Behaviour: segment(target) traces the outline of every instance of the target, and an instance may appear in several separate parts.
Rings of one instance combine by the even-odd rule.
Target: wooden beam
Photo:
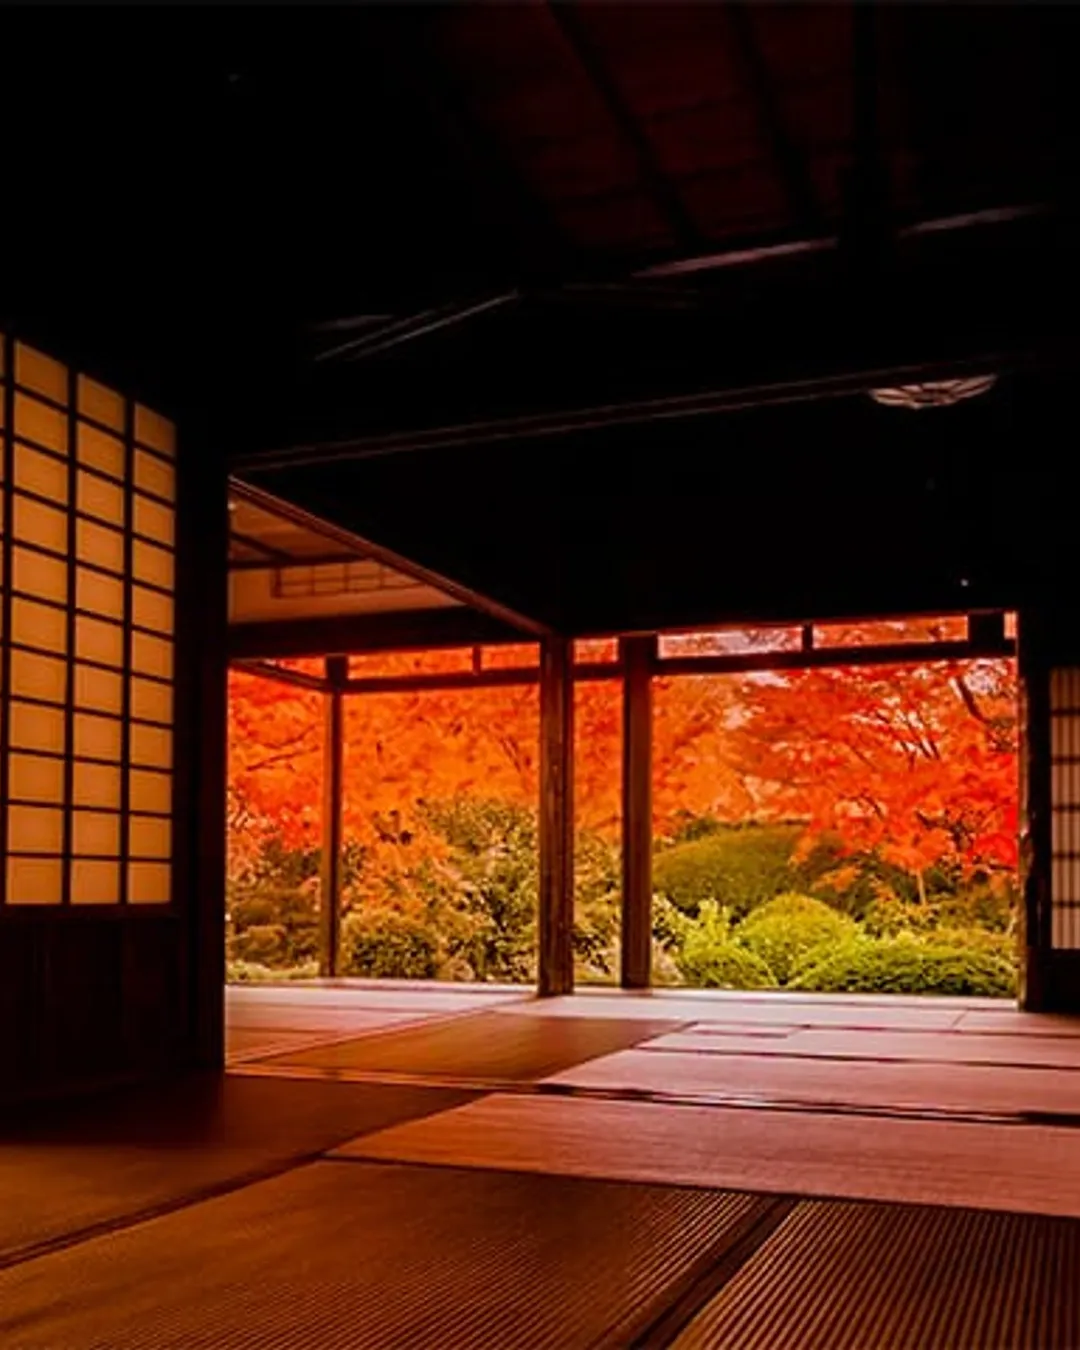
[[[255,660],[239,660],[231,663],[232,668],[237,669],[251,675],[276,682],[317,692],[327,692],[328,688],[325,679],[275,665],[271,662]]]
[[[834,647],[751,653],[727,656],[697,656],[656,658],[653,672],[666,676],[740,673],[752,671],[904,664],[915,664],[994,657],[1008,657],[1015,654],[1016,643],[1003,637],[998,641],[933,642],[857,647]]]
[[[378,543],[314,514],[295,504],[236,478],[230,478],[230,492],[233,497],[247,502],[307,530],[320,534],[345,549],[354,551],[435,589],[455,600],[521,631],[540,636],[551,631],[549,626],[467,586],[443,575]]]
[[[377,651],[482,645],[523,641],[521,632],[505,623],[460,605],[437,608],[233,624],[229,630],[229,657],[235,661]]]
[[[818,370],[804,378],[781,382],[766,379],[753,384],[574,408],[387,433],[360,435],[332,441],[316,441],[252,451],[233,460],[234,469],[264,472],[329,465],[399,454],[545,439],[619,427],[706,417],[724,412],[845,398],[883,386],[988,373],[1009,373],[1034,366],[1032,353],[1019,345],[1010,350],[981,348],[977,355],[942,355],[939,359],[867,365],[863,370],[821,374]]]
[[[383,352],[501,307],[519,298],[518,292],[510,291],[505,293],[427,310],[399,319],[392,320],[376,329],[317,353],[313,359],[317,362],[340,360],[357,360]]]
[[[651,980],[652,818],[652,675],[657,641],[651,637],[622,639],[620,646],[624,667],[623,690],[622,903],[621,982],[624,988],[640,989],[649,987]]]
[[[330,691],[324,695],[325,709],[325,726],[323,756],[323,811],[321,845],[319,972],[324,977],[337,976],[339,969],[341,888],[343,857],[343,787],[344,701],[343,687],[347,674],[347,657],[333,656],[326,660],[326,676]]]
[[[499,668],[485,670],[391,676],[373,676],[350,679],[345,686],[345,692],[349,694],[410,692],[424,690],[462,690],[537,685],[541,678],[541,667],[515,667],[503,669]],[[605,663],[586,663],[575,665],[572,678],[576,682],[614,679],[620,674],[621,666],[615,662]]]
[[[560,635],[545,638],[541,646],[540,691],[540,786],[539,841],[540,863],[538,991],[541,996],[563,995],[573,991],[574,843],[573,776],[573,687],[572,640]]]

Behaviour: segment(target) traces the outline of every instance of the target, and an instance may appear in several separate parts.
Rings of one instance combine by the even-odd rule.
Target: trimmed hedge
[[[782,986],[826,953],[825,949],[832,949],[851,941],[857,936],[858,928],[851,918],[837,912],[823,902],[804,895],[790,893],[778,896],[752,912],[734,931],[735,940],[763,961]]]
[[[380,910],[351,914],[344,920],[342,934],[342,967],[344,973],[352,976],[420,979],[437,978],[440,973],[440,955],[438,939],[427,920],[394,910]]]
[[[727,916],[713,901],[704,901],[701,906],[698,922],[687,929],[675,956],[675,964],[687,984],[705,988],[753,989],[776,987],[776,978],[765,962],[757,955],[731,941]]]
[[[959,947],[900,938],[890,940],[850,942],[800,973],[788,986],[792,989],[823,992],[865,992],[1007,997],[1016,993],[1016,973],[1014,964],[1002,954],[974,947]]]
[[[701,837],[667,847],[656,853],[653,866],[653,889],[686,914],[696,916],[703,902],[712,900],[730,909],[736,918],[792,886],[791,858],[800,833],[799,827],[749,825],[744,827],[727,827]]]

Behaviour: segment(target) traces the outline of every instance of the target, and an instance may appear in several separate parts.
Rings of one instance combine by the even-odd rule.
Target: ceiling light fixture
[[[996,374],[982,375],[870,389],[870,397],[883,406],[907,408],[914,410],[950,406],[986,393],[997,383]]]

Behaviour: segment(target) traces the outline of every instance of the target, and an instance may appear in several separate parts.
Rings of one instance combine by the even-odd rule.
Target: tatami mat
[[[594,1057],[604,1055],[665,1032],[680,1024],[668,1021],[636,1021],[624,1023],[601,1018],[558,1018],[546,1020],[508,1016],[494,1011],[473,1016],[282,1055],[271,1061],[271,1066],[319,1072],[408,1075],[432,1080],[526,1082],[537,1080]]]
[[[1074,1350],[1080,1343],[1080,1223],[1003,1214],[849,1204],[802,1203],[674,1342],[682,1350],[889,1350]]]
[[[388,1160],[516,1170],[690,1186],[699,1185],[787,1193],[969,1206],[979,1208],[1080,1216],[1080,1137],[1076,1130],[1030,1125],[999,1125],[781,1111],[496,1094],[441,1115],[374,1134],[341,1148],[344,1155]]]
[[[0,1343],[8,1350],[390,1350],[571,1349],[629,1346],[705,1260],[710,1264],[765,1206],[750,1196],[497,1174],[321,1163],[225,1197],[0,1273]]]
[[[719,1055],[634,1049],[597,1059],[554,1076],[549,1082],[593,1089],[709,1097],[719,1100],[739,1097],[775,1103],[800,1103],[814,1107],[835,1105],[872,1110],[897,1110],[968,1114],[1059,1114],[1080,1119],[1080,1073],[1061,1073],[1048,1069],[897,1061],[860,1063],[855,1072],[848,1061],[763,1055],[756,1053]]]
[[[344,1085],[324,1082],[287,1083],[251,1078],[188,1079],[38,1111],[17,1123],[7,1122],[0,1134],[0,1265],[41,1246],[160,1207],[166,1207],[325,1150],[358,1134],[463,1103],[467,1094],[431,1088]]]
[[[1071,1070],[1080,1070],[1080,1039],[1066,1036],[1014,1036],[972,1032],[944,1035],[930,1031],[867,1031],[815,1028],[793,1030],[784,1038],[761,1038],[754,1046],[754,1054],[865,1060],[921,1060],[947,1064],[969,1064],[1047,1066]],[[652,1045],[656,1049],[708,1054],[725,1054],[746,1048],[745,1037],[733,1042],[730,1035],[714,1032],[705,1024],[656,1038]]]
[[[502,1011],[515,1016],[538,1017],[548,1020],[564,1017],[606,1017],[620,1020],[670,1018],[688,1022],[715,1022],[748,1030],[758,1027],[841,1027],[885,1030],[894,1029],[951,1030],[969,1011],[993,1011],[993,1004],[931,999],[901,999],[872,1001],[849,996],[838,999],[778,994],[758,996],[722,991],[656,991],[648,995],[596,990],[556,1000],[531,1000],[506,1005]]]

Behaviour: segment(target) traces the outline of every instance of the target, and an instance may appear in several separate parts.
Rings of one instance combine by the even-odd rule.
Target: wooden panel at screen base
[[[44,908],[5,923],[0,933],[0,1092],[7,1097],[49,1095],[98,1081],[111,1081],[181,1065],[185,1058],[184,1031],[189,1015],[183,972],[182,920],[176,915],[146,913],[130,923],[96,918],[92,906],[68,913]]]

